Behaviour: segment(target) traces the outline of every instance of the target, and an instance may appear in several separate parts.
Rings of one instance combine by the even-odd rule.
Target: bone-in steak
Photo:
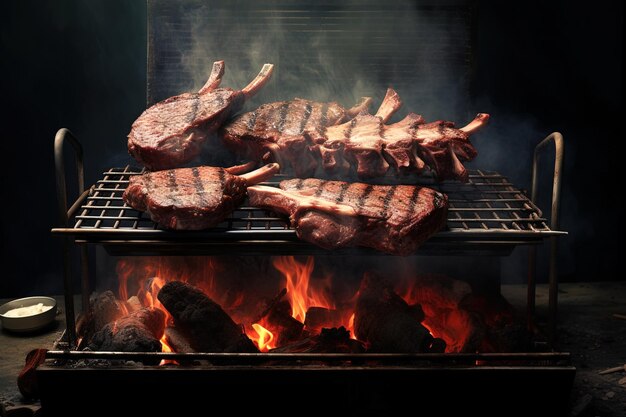
[[[360,112],[367,109],[372,99],[364,96],[357,105],[347,110],[335,102],[323,103],[297,98],[293,100],[265,104],[253,111],[240,115],[225,125],[221,132],[222,137],[226,147],[247,158],[258,161],[274,160],[280,163],[282,168],[295,172],[298,177],[309,177],[313,175],[318,164],[309,148],[313,144],[310,139],[323,135],[327,127],[338,124],[355,116]]]
[[[128,137],[128,151],[138,161],[151,170],[178,168],[192,162],[201,152],[203,145],[211,134],[219,129],[225,120],[241,109],[245,101],[261,89],[270,78],[273,66],[267,63],[256,78],[242,90],[238,91],[227,88],[218,88],[224,72],[224,61],[216,61],[207,83],[196,93],[184,93],[159,102],[144,111],[134,123]]]
[[[266,208],[289,215],[291,223],[300,238],[327,249],[354,246],[367,246],[390,254],[407,255],[413,252],[426,240],[446,225],[447,213],[447,196],[430,188],[407,185],[372,185],[339,181],[328,181],[317,179],[294,179],[281,182],[280,188],[261,186],[248,187],[248,193],[251,205]]]
[[[425,122],[422,116],[410,112],[403,120],[393,124],[385,124],[403,103],[394,89],[388,89],[385,98],[375,115],[368,114],[369,98],[351,109],[342,117],[341,108],[334,103],[324,104],[298,99],[288,102],[271,103],[236,118],[222,129],[222,136],[227,147],[248,158],[258,161],[277,160],[284,169],[302,178],[315,176],[347,178],[355,175],[361,178],[375,178],[384,176],[390,171],[397,175],[431,172],[437,180],[449,179],[467,181],[467,172],[462,163],[473,159],[477,154],[469,139],[469,135],[484,125],[490,117],[486,114],[478,114],[474,121],[462,128],[455,128],[454,123],[446,121]]]
[[[132,177],[123,195],[124,201],[135,209],[149,214],[151,219],[167,229],[186,230],[200,230],[214,226],[220,222],[244,201],[247,186],[265,181],[279,171],[278,164],[273,163],[241,176],[233,175],[239,171],[240,167],[229,168],[203,167],[183,168],[146,173]]]

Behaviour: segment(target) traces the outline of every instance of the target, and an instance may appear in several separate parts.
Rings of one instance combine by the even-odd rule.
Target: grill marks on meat
[[[327,127],[338,124],[355,116],[370,105],[371,98],[364,97],[357,105],[347,110],[335,102],[325,103],[296,98],[292,100],[265,104],[253,111],[240,115],[222,129],[222,135],[225,145],[230,149],[250,159],[260,161],[276,160],[283,166],[287,166],[300,177],[313,176],[318,165],[313,148],[322,143]]]
[[[171,169],[183,166],[194,160],[201,152],[202,146],[215,131],[233,114],[241,109],[245,101],[261,89],[270,78],[273,66],[267,63],[256,78],[242,90],[238,91],[227,88],[218,88],[224,72],[224,61],[218,61],[213,64],[211,75],[203,87],[196,93],[184,93],[159,102],[144,111],[134,123],[128,136],[128,151],[138,161],[151,170]]]
[[[207,167],[182,168],[148,173],[131,177],[129,184],[123,195],[124,201],[136,210],[148,213],[151,219],[167,229],[184,230],[200,230],[215,226],[244,201],[247,186],[267,180],[280,170],[278,164],[272,163],[252,172],[240,176],[232,174],[240,171],[242,167],[225,168]]]
[[[277,160],[285,170],[292,171],[297,177],[310,177],[320,174],[345,177],[355,174],[360,178],[375,178],[385,176],[389,171],[402,175],[431,171],[438,180],[449,179],[467,181],[467,172],[461,162],[472,160],[478,154],[469,141],[469,135],[484,125],[490,116],[481,113],[468,125],[458,130],[451,121],[438,121],[426,123],[422,116],[411,112],[402,120],[393,124],[385,124],[403,104],[394,89],[389,89],[376,115],[367,114],[370,98],[364,98],[362,102],[344,113],[336,103],[318,103],[300,99],[263,105],[255,111],[240,116],[226,126],[222,131],[224,141],[230,149],[253,160]]]
[[[280,182],[280,188],[261,186],[248,187],[248,193],[251,205],[267,208],[290,216],[290,220],[299,238],[327,249],[355,246],[365,246],[396,255],[407,255],[413,252],[425,241],[446,225],[447,215],[447,196],[429,188],[409,185],[373,185],[314,179],[295,179]]]

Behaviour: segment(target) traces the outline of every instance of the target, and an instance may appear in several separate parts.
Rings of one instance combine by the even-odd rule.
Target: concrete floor
[[[626,282],[577,283],[561,284],[559,294],[558,339],[555,350],[571,352],[573,365],[578,368],[571,397],[572,416],[582,416],[621,417],[626,416],[626,370],[605,375],[598,375],[600,370],[626,365],[626,320],[615,315],[626,316]],[[526,286],[503,286],[502,293],[511,303],[520,308],[526,305],[525,296]],[[546,286],[538,286],[537,292],[538,318],[546,317],[548,295]]]
[[[626,370],[605,375],[599,375],[598,371],[626,364],[626,320],[613,315],[626,315],[626,282],[601,282],[599,283],[573,283],[561,284],[559,294],[559,312],[558,325],[559,329],[556,350],[571,353],[573,365],[578,369],[571,395],[571,415],[584,417],[591,416],[613,417],[626,416],[626,380],[619,384],[620,380],[626,377]],[[0,331],[0,402],[20,404],[21,398],[16,385],[16,378],[23,365],[26,354],[33,348],[51,348],[55,340],[59,338],[64,327],[64,316],[60,313],[53,327],[34,335],[16,335],[4,331]],[[522,312],[526,305],[526,285],[503,285],[502,294]],[[537,316],[540,323],[546,317],[548,294],[546,285],[539,285],[537,289]],[[60,307],[63,301],[58,298]],[[9,300],[0,300],[1,304]]]

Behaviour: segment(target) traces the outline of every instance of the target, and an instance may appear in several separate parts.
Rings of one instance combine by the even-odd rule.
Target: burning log
[[[136,311],[144,307],[143,306],[143,305],[137,296],[130,296],[126,302],[126,303],[130,312]]]
[[[303,323],[292,317],[291,313],[292,311],[290,303],[286,300],[282,300],[275,305],[274,307],[264,319],[261,324],[277,336],[276,346],[282,346],[297,340],[301,338],[304,326]]]
[[[197,351],[202,352],[259,352],[253,343],[243,332],[241,326],[237,325],[221,307],[197,288],[186,283],[173,281],[164,285],[156,296],[173,317],[175,325],[189,342],[190,346]]]
[[[323,328],[320,334],[315,336],[309,337],[271,350],[272,353],[364,353],[366,349],[363,343],[357,340],[350,338],[350,332],[343,327],[336,328]]]
[[[419,305],[409,306],[401,297],[396,294],[390,284],[384,280],[372,274],[366,274],[362,281],[356,303],[355,314],[355,334],[358,339],[369,345],[369,351],[376,352],[410,353],[423,352],[444,352],[446,343],[439,339],[434,339],[426,328],[419,323],[424,317]]]
[[[192,348],[190,343],[181,331],[175,327],[169,326],[165,330],[165,335],[167,343],[175,352],[184,353],[194,353],[197,351]]]
[[[322,307],[310,307],[306,313],[304,325],[307,331],[313,334],[319,334],[323,328],[331,328],[340,327],[342,324],[343,318],[342,313],[336,310],[332,310]]]
[[[406,294],[405,298],[408,302],[421,304],[426,317],[422,322],[427,327],[436,335],[445,340],[448,352],[476,352],[479,348],[484,335],[484,328],[477,316],[459,306],[472,293],[472,289],[466,282],[453,279],[447,276],[438,274],[425,274],[417,277],[411,282],[415,283]]]
[[[192,348],[190,342],[180,330],[173,326],[169,326],[165,328],[165,338],[167,345],[171,348],[173,352],[182,353],[196,353],[196,350]],[[207,361],[187,360],[177,360],[175,361],[170,361],[173,363],[185,366],[196,365],[200,363],[206,362]]]
[[[92,350],[131,352],[161,352],[161,346],[160,340],[164,333],[165,319],[165,313],[158,309],[142,308],[120,319],[108,324],[95,334],[91,342],[88,347]]]
[[[106,291],[102,293],[91,296],[89,309],[78,319],[77,326],[77,336],[82,339],[80,348],[88,345],[95,334],[104,328],[105,325],[121,318],[127,313],[127,310],[122,302],[116,297],[112,291]]]
[[[271,299],[265,301],[260,308],[261,312],[257,316],[252,323],[257,323],[266,328],[276,337],[276,346],[282,346],[299,339],[302,335],[304,324],[291,316],[292,309],[290,302],[282,298],[288,293],[285,287],[278,294]]]
[[[459,305],[460,309],[466,311],[474,317],[477,323],[477,327],[481,329],[480,338],[474,351],[487,352],[506,352],[522,350],[528,342],[528,335],[521,319],[517,315],[513,306],[503,297],[499,294],[490,295],[470,294]]]
[[[260,313],[253,321],[253,323],[258,323],[270,313],[278,304],[287,293],[286,288],[283,288],[277,295],[263,304],[262,309]]]

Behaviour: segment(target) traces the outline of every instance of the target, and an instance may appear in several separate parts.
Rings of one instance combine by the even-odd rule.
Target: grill
[[[359,248],[326,251],[298,239],[285,216],[245,204],[212,230],[175,232],[162,229],[146,215],[125,205],[121,197],[131,177],[142,173],[142,169],[131,166],[108,168],[94,185],[85,189],[82,145],[67,129],[60,129],[54,141],[59,208],[59,226],[51,230],[64,244],[66,334],[38,370],[43,404],[51,414],[66,415],[97,403],[100,410],[119,412],[118,403],[100,399],[131,396],[145,414],[170,408],[180,398],[188,398],[202,386],[200,400],[236,405],[238,410],[255,411],[255,404],[268,403],[298,411],[304,405],[328,415],[329,404],[338,404],[351,414],[364,411],[398,414],[419,395],[445,414],[479,407],[484,415],[499,415],[501,401],[509,402],[528,414],[557,414],[568,400],[575,371],[566,352],[475,354],[282,354],[85,352],[76,350],[72,245],[80,247],[83,307],[87,305],[90,290],[87,246],[99,245],[112,255],[382,255],[374,250]],[[315,6],[296,0],[273,2],[215,2],[209,7],[202,2],[148,1],[148,104],[187,90],[205,76],[206,67],[215,54],[239,71],[227,71],[225,85],[238,86],[260,59],[278,64],[275,80],[263,93],[266,101],[298,95],[317,100],[350,103],[357,99],[345,87],[361,77],[374,91],[384,92],[390,79],[399,90],[408,89],[406,108],[445,108],[455,121],[465,118],[467,96],[455,103],[450,98],[470,90],[472,20],[475,12],[470,3],[461,0],[439,5],[415,5],[411,2],[390,9],[385,1],[371,0],[345,5],[323,2]],[[466,184],[451,182],[437,183],[427,177],[407,178],[405,183],[429,186],[449,195],[448,225],[417,250],[415,255],[507,256],[521,244],[529,248],[527,317],[529,328],[535,329],[535,257],[539,244],[550,241],[549,343],[554,341],[558,287],[556,269],[557,239],[567,233],[559,229],[558,219],[563,151],[563,137],[555,131],[535,147],[530,194],[498,172],[473,169]],[[539,157],[553,144],[556,153],[549,216],[537,207]],[[68,201],[63,150],[68,143],[75,150],[79,196],[73,203]],[[258,58],[240,48],[253,39],[264,39],[271,47]],[[301,43],[314,38],[325,55],[320,59]],[[324,61],[347,63],[328,72],[316,72]],[[353,39],[370,39],[366,54],[352,45]],[[182,366],[155,366],[161,360],[177,360]],[[424,18],[417,26],[411,17],[417,9]],[[287,176],[277,176],[264,185],[276,186]],[[167,399],[156,401],[151,398],[162,393],[167,386]],[[307,84],[328,88],[302,91]],[[329,37],[314,37],[315,32],[332,33]],[[480,387],[481,397],[476,397],[471,387]],[[311,397],[324,387],[324,397]],[[72,386],[73,402],[65,401]],[[284,40],[280,48],[274,47],[276,40]],[[393,22],[393,32],[385,22]]]
[[[302,254],[315,255],[320,253],[337,255],[379,253],[372,250],[358,248],[326,251],[300,241],[284,216],[244,204],[234,211],[232,215],[216,227],[205,231],[174,232],[162,229],[146,215],[131,208],[122,201],[122,195],[131,176],[141,174],[142,170],[128,166],[109,169],[98,182],[85,191],[82,146],[68,129],[60,129],[55,138],[55,158],[60,220],[65,227],[51,229],[53,233],[64,237],[65,297],[69,346],[75,342],[70,243],[81,245],[83,305],[88,305],[89,283],[86,244],[101,244],[111,255],[190,254],[240,254],[257,255]],[[418,183],[435,188],[447,194],[450,204],[447,227],[427,241],[415,254],[464,255],[507,255],[518,245],[530,245],[529,260],[527,314],[529,328],[533,326],[535,302],[535,271],[536,245],[547,238],[551,240],[549,271],[550,289],[549,297],[550,321],[549,338],[553,342],[556,326],[557,293],[558,287],[556,271],[557,237],[567,233],[558,230],[558,220],[563,152],[563,139],[561,133],[555,132],[544,139],[535,148],[532,170],[532,188],[530,197],[499,173],[480,170],[471,171],[468,183],[451,182],[435,183],[432,179],[420,178]],[[538,161],[542,151],[553,142],[555,150],[555,159],[550,220],[546,219],[535,203],[538,192]],[[75,153],[80,195],[68,210],[65,164],[62,150],[66,141],[72,145]],[[274,186],[287,177],[279,175],[265,184]]]
[[[185,247],[187,243],[193,243],[195,252],[204,250],[214,254],[232,250],[236,245],[239,253],[249,251],[271,253],[316,253],[322,251],[313,246],[299,241],[287,218],[269,211],[246,205],[238,208],[224,221],[212,229],[198,232],[174,232],[162,229],[145,214],[129,207],[122,199],[122,194],[127,186],[130,177],[142,173],[141,169],[127,166],[123,168],[113,168],[103,173],[103,177],[73,205],[75,209],[68,214],[74,219],[71,227],[52,229],[53,233],[72,235],[79,243],[101,243],[113,253],[127,253],[150,247],[154,253],[172,247]],[[537,243],[548,236],[558,236],[566,233],[550,228],[540,209],[505,177],[496,172],[475,170],[470,172],[468,183],[451,182],[439,184],[427,179],[420,179],[419,184],[434,188],[448,195],[450,204],[447,227],[428,241],[420,253],[444,252],[448,255],[451,250],[478,251],[492,250],[494,254],[510,252],[517,244]],[[288,177],[280,175],[265,184],[275,186]],[[345,250],[328,252],[343,254]],[[359,253],[370,251],[358,248]]]

